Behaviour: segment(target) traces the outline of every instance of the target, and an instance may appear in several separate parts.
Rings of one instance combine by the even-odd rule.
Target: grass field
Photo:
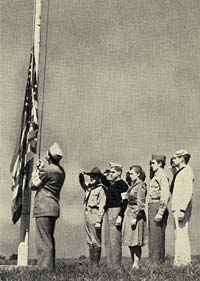
[[[184,268],[174,268],[172,264],[172,259],[167,259],[165,264],[159,265],[155,265],[150,263],[148,259],[143,259],[141,263],[141,269],[130,276],[129,272],[131,267],[131,261],[128,257],[123,259],[123,269],[111,269],[106,266],[105,258],[102,259],[100,269],[92,273],[88,270],[87,259],[81,259],[57,260],[57,267],[55,272],[34,270],[28,269],[0,269],[0,281],[12,281],[19,280],[27,281],[31,280],[40,281],[51,281],[55,280],[64,281],[87,281],[91,280],[102,281],[121,281],[125,280],[150,281],[195,281],[200,280],[200,256],[193,258],[192,265]],[[7,260],[2,262],[5,264],[8,264]],[[13,264],[12,261],[8,263]],[[36,264],[33,261],[32,264]]]

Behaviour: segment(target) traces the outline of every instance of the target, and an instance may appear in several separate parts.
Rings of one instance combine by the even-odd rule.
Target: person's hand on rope
[[[36,170],[39,170],[44,167],[44,164],[42,160],[38,159],[36,165]]]
[[[36,190],[40,185],[41,184],[41,180],[39,176],[39,171],[37,170],[35,171],[33,171],[31,179],[31,188],[32,190]]]

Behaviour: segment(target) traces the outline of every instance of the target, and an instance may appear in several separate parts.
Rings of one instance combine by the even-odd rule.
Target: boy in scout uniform
[[[54,143],[47,152],[46,158],[37,166],[37,170],[32,174],[31,189],[36,192],[34,204],[34,208],[33,215],[36,220],[36,243],[38,263],[39,267],[48,269],[53,270],[55,269],[55,244],[54,233],[56,221],[59,216],[60,210],[59,202],[60,196],[60,192],[64,182],[65,176],[64,170],[59,163],[63,155],[61,150],[58,144]]]
[[[104,192],[105,186],[102,184],[101,179],[103,176],[99,168],[95,167],[88,173],[83,172],[79,174],[79,181],[81,186],[85,192],[84,207],[85,210],[84,215],[84,225],[87,236],[87,243],[89,247],[90,267],[98,268],[101,256],[101,236],[102,223],[105,210],[106,199],[105,190]],[[90,176],[90,183],[86,185],[84,175]]]

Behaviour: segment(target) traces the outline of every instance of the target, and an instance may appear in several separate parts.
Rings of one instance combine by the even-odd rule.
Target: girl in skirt
[[[131,182],[130,186],[127,192],[127,197],[128,203],[125,214],[122,230],[122,244],[129,247],[133,263],[132,269],[139,269],[139,263],[141,256],[142,252],[142,248],[145,244],[147,229],[146,217],[145,210],[145,205],[147,190],[145,182],[144,183],[145,178],[145,174],[143,170],[140,166],[135,165],[135,166],[130,167],[129,172],[129,178]]]

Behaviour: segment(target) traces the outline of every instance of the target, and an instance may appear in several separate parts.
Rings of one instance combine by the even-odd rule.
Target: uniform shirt
[[[65,177],[65,173],[62,167],[61,166],[50,163],[50,164],[46,161],[45,161],[43,166],[39,171],[39,177],[42,183],[38,189],[33,186],[32,187],[33,191],[35,188],[37,191],[35,196],[34,207],[33,216],[36,217],[48,216],[59,217],[60,209],[59,205],[60,193],[62,187],[64,182]]]
[[[127,192],[127,196],[129,213],[130,215],[130,212],[135,220],[140,212],[141,211],[145,209],[145,205],[147,190],[146,184],[140,180],[137,180],[129,189]]]
[[[171,204],[172,211],[179,210],[186,210],[192,198],[193,191],[193,187],[194,175],[192,169],[189,165],[186,165],[177,175],[175,179],[173,192],[172,197],[172,206]]]
[[[158,169],[154,176],[151,180],[150,182],[149,195],[149,203],[156,201],[160,202],[160,206],[158,212],[158,214],[163,215],[167,207],[170,195],[169,188],[169,182],[165,172],[162,168],[160,169]]]
[[[127,199],[125,199],[124,194],[126,194],[127,190],[128,190],[128,186],[125,182],[125,181],[121,179],[117,181],[113,183],[112,183],[108,186],[107,193],[107,199],[106,206],[107,210],[109,208],[121,207],[121,209],[119,215],[119,216],[123,216],[126,208],[127,203]]]
[[[85,198],[84,202],[85,210],[87,210],[91,211],[91,209],[96,209],[97,211],[97,218],[96,222],[102,223],[100,222],[102,222],[105,210],[106,198],[106,197],[103,184],[98,184],[98,185],[86,190]]]
[[[79,174],[79,181],[81,186],[85,192],[85,196],[84,201],[85,211],[89,211],[90,212],[93,210],[97,211],[96,212],[97,218],[96,222],[101,223],[103,219],[104,213],[105,211],[106,197],[105,191],[106,187],[101,183],[93,185],[89,184],[87,185],[85,182],[85,180],[83,174]]]

